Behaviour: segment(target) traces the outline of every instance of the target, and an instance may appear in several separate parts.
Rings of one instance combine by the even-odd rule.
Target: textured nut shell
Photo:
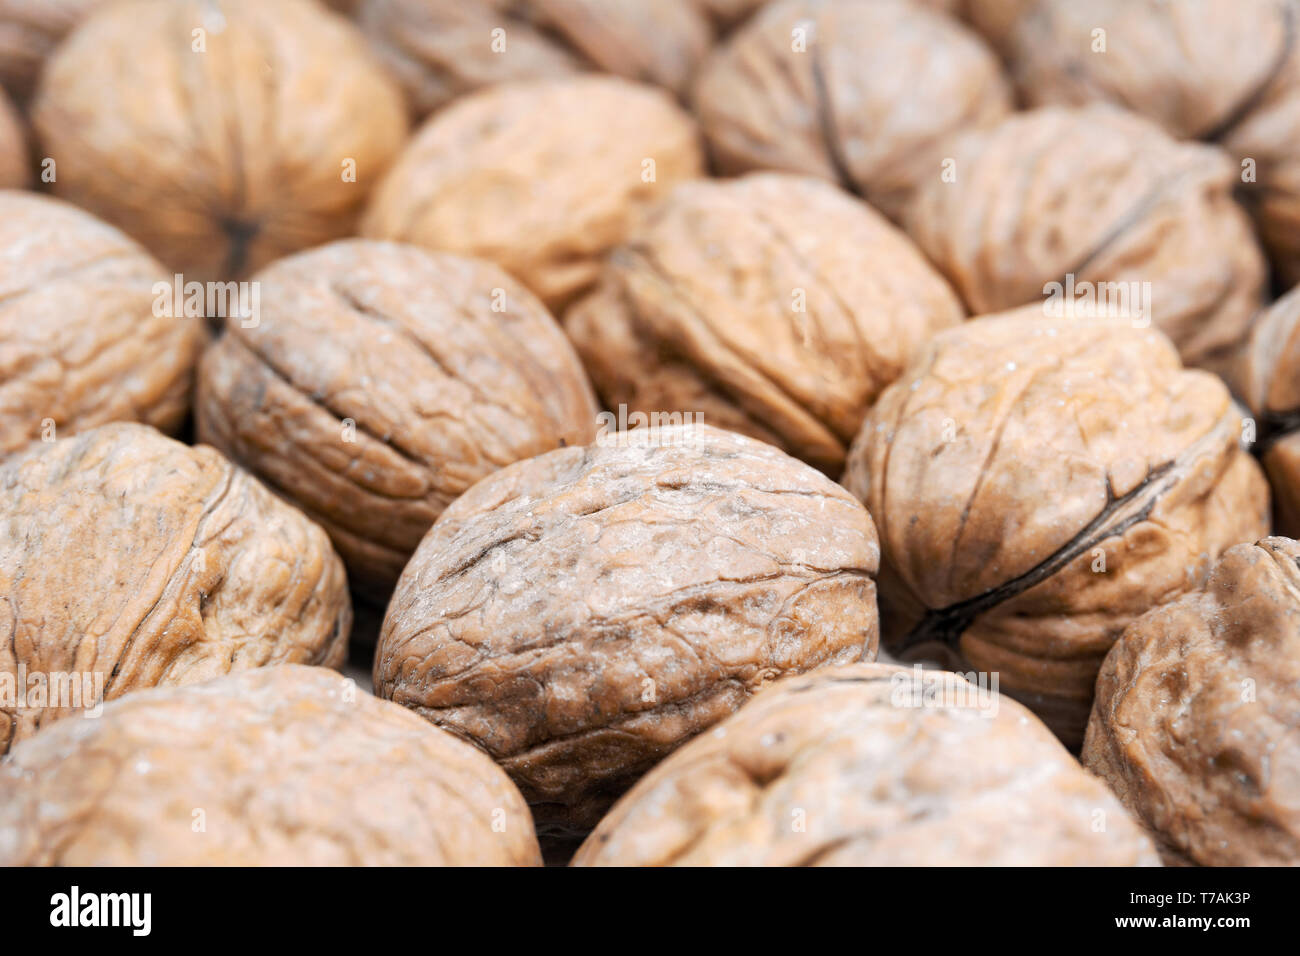
[[[705,62],[693,92],[697,111],[714,159],[725,173],[773,168],[823,177],[848,186],[895,219],[919,183],[938,179],[950,139],[963,130],[986,126],[999,120],[1011,110],[1010,93],[996,58],[975,35],[955,21],[904,0],[780,0],[765,7]],[[799,28],[807,30],[807,51],[793,50],[792,34]]]
[[[687,865],[878,866],[921,865],[1117,866],[1160,865],[1155,848],[1100,782],[1086,774],[1039,721],[1012,700],[999,699],[993,716],[953,699],[944,706],[905,705],[928,686],[907,669],[881,664],[860,664],[826,669],[779,682],[710,732],[689,743],[650,772],[613,809],[576,854],[574,865]],[[1105,813],[1106,828],[1094,831],[1098,812]],[[801,831],[792,826],[796,814],[807,823]],[[950,674],[970,694],[976,689]]]
[[[186,865],[279,866],[326,865],[537,865],[541,859],[527,807],[507,777],[481,753],[399,708],[357,690],[351,682],[324,668],[283,665],[234,674],[194,687],[148,690],[106,706],[98,720],[65,720],[16,747],[0,770],[0,865]],[[203,810],[204,831],[193,832],[194,810]],[[506,827],[494,831],[494,812]]]
[[[540,826],[580,829],[591,827],[615,796],[678,744],[729,714],[766,680],[826,664],[874,657],[878,638],[874,583],[879,551],[870,517],[854,499],[816,471],[762,443],[706,426],[630,432],[628,442],[560,450],[502,469],[477,484],[449,507],[424,539],[398,585],[379,642],[374,671],[376,691],[483,747],[507,769],[533,806]]]
[[[343,568],[322,531],[208,447],[186,447],[141,424],[111,424],[50,445],[36,444],[0,465],[0,673],[101,673],[106,701],[146,687],[199,682],[230,671],[283,662],[341,665],[352,620]],[[0,709],[0,742],[5,750],[46,723],[76,712],[72,707],[14,707],[12,702]]]
[[[756,174],[737,180],[682,183],[610,257],[598,289],[568,311],[565,324],[608,407],[700,413],[705,421],[770,442],[835,476],[870,404],[934,332],[962,320],[964,310],[953,292],[904,235],[869,208],[820,180],[777,174]],[[794,295],[804,294],[803,311],[795,311]]]
[[[25,103],[32,93],[45,60],[74,25],[107,0],[0,0],[0,84],[20,103]]]
[[[529,292],[490,263],[371,240],[342,241],[280,261],[260,273],[261,321],[247,330],[237,317],[227,320],[225,336],[205,354],[201,367],[197,417],[199,437],[243,464],[324,526],[347,564],[352,583],[384,600],[426,531],[444,508],[478,479],[504,465],[563,445],[586,445],[595,435],[597,408],[584,372],[560,327]],[[504,311],[493,311],[497,289],[504,295]],[[354,423],[356,433],[345,435],[344,421]]]
[[[850,452],[844,483],[866,503],[880,530],[882,553],[881,593],[885,646],[893,653],[959,651],[957,670],[1000,671],[1003,689],[1029,702],[1069,744],[1080,741],[1100,661],[1127,624],[1155,604],[1199,585],[1223,549],[1268,534],[1268,490],[1254,461],[1238,447],[1242,418],[1221,382],[1209,373],[1183,369],[1165,337],[1118,322],[1049,320],[1033,306],[1014,314],[976,319],[936,336],[921,359],[881,396]]]
[[[31,177],[28,165],[28,158],[27,144],[22,121],[17,112],[2,89],[0,89],[0,189],[23,188],[30,184]]]
[[[1197,363],[1240,341],[1262,299],[1266,268],[1247,218],[1231,197],[1236,173],[1223,154],[1211,146],[1175,142],[1149,121],[1104,105],[1076,109],[1051,107],[1019,114],[993,128],[964,135],[952,148],[958,176],[955,182],[930,181],[918,191],[905,219],[906,228],[976,313],[997,311],[1044,298],[1046,284],[1073,274],[1078,282],[1150,282],[1152,322],[1176,343],[1185,361]]]
[[[125,235],[66,203],[29,193],[0,191],[0,454],[11,452],[42,434],[45,419],[53,421],[57,435],[71,434],[114,420],[138,420],[170,432],[179,427],[188,412],[190,388],[203,334],[199,319],[155,315],[153,285],[165,277],[164,269]]]
[[[703,162],[694,123],[664,92],[614,78],[593,76],[565,80],[504,85],[467,96],[428,120],[379,187],[363,222],[364,235],[408,241],[430,248],[481,256],[501,264],[555,310],[594,283],[603,254],[625,236],[648,202],[665,195],[675,182],[701,174]],[[656,181],[643,182],[643,160],[654,159]]]
[[[1172,859],[1210,865],[1300,865],[1300,695],[1300,634],[1295,623],[1300,610],[1300,544],[1288,538],[1275,537],[1233,547],[1222,557],[1203,589],[1142,617],[1129,628],[1104,661],[1083,755],[1084,763],[1105,778],[1122,802],[1155,832]]]
[[[362,0],[357,13],[358,21],[393,74],[402,82],[413,110],[421,117],[464,94],[495,83],[562,76],[592,68],[655,84],[682,93],[696,65],[710,47],[711,29],[693,0],[478,0]],[[494,30],[504,30],[505,50],[493,47]]]
[[[406,120],[403,99],[350,24],[311,0],[223,0],[214,6],[194,0],[115,2],[86,19],[50,58],[32,111],[43,150],[58,163],[55,191],[125,230],[187,279],[207,280],[240,277],[289,252],[349,234],[367,193],[403,143]],[[193,29],[207,28],[205,54],[191,51]],[[344,162],[355,161],[356,182],[344,181]]]

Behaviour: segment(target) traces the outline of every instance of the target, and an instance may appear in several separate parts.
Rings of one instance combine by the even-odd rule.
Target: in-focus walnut
[[[738,180],[693,182],[680,185],[611,255],[597,290],[567,311],[566,326],[608,407],[698,413],[708,422],[767,441],[835,476],[870,404],[934,332],[960,321],[964,313],[958,298],[906,237],[874,211],[821,180],[780,174],[754,174]]]
[[[692,0],[438,0],[361,0],[356,18],[378,52],[407,91],[409,103],[417,116],[424,116],[464,94],[499,82],[558,77],[593,69],[659,85],[681,94],[711,43],[711,28]]]
[[[1064,304],[1154,325],[1171,338],[1188,364],[1211,364],[1242,339],[1263,295],[1267,269],[1247,217],[1231,196],[1236,173],[1221,150],[1202,144],[1176,142],[1151,122],[1107,105],[1079,108],[1050,107],[1018,114],[992,128],[964,134],[951,148],[956,174],[955,182],[933,177],[916,193],[905,218],[906,228],[976,313],[993,312],[1044,299],[1048,283],[1056,282],[1074,291]]]
[[[35,89],[38,77],[46,59],[68,32],[93,9],[103,4],[107,0],[0,0],[0,83],[20,105],[25,105]]]
[[[33,121],[44,152],[58,164],[54,191],[124,229],[170,267],[200,281],[240,277],[287,253],[350,234],[367,194],[401,146],[407,130],[404,101],[353,25],[312,0],[128,1],[110,4],[84,20],[49,59],[33,108]]]
[[[1132,624],[1104,661],[1083,753],[1084,764],[1105,778],[1122,802],[1155,833],[1168,862],[1234,866],[1300,864],[1300,652],[1300,544],[1288,538],[1273,537],[1231,548],[1222,557],[1202,589],[1147,614]]]
[[[725,721],[664,760],[619,801],[579,850],[573,865],[798,866],[1157,866],[1156,848],[1102,784],[1086,773],[1042,724],[1018,704],[953,674],[866,663],[825,669],[776,683]]]
[[[16,450],[38,436],[52,438],[118,420],[139,420],[168,432],[178,428],[189,411],[191,386],[203,332],[198,319],[155,314],[153,285],[165,277],[163,268],[125,235],[71,205],[33,193],[0,191],[0,455]]]
[[[466,96],[427,121],[379,187],[363,222],[364,235],[412,242],[431,248],[480,256],[499,263],[527,285],[552,309],[558,309],[594,284],[603,254],[623,239],[647,203],[664,195],[675,182],[702,174],[703,160],[694,123],[663,91],[611,77],[590,76],[563,80],[507,84]]]
[[[961,131],[987,126],[1003,118],[1011,108],[1011,94],[996,58],[973,33],[954,20],[907,0],[780,0],[765,7],[704,63],[693,93],[697,111],[716,163],[726,173],[777,168],[838,181],[896,220],[918,184],[940,178],[949,140]]]
[[[31,180],[27,143],[22,120],[2,89],[0,89],[0,190],[16,189],[28,186]]]
[[[875,590],[878,546],[870,517],[856,500],[817,471],[760,442],[704,425],[618,432],[587,448],[562,449],[505,468],[480,481],[448,508],[426,536],[397,586],[379,642],[374,671],[376,691],[482,747],[506,768],[532,805],[540,827],[557,832],[588,830],[621,791],[683,741],[727,716],[767,680],[827,664],[874,658],[877,645]]]
[[[343,567],[323,531],[210,448],[184,446],[141,424],[111,424],[50,444],[36,443],[0,463],[0,689],[7,684],[16,694],[0,696],[0,753],[52,721],[145,687],[199,682],[231,671],[284,662],[339,666],[345,658],[351,615]]]
[[[1152,607],[1199,585],[1222,550],[1268,534],[1268,492],[1257,464],[1240,446],[1243,416],[1220,381],[1208,372],[1184,369],[1165,336],[1115,320],[1051,320],[1035,305],[1008,315],[978,318],[935,336],[924,354],[875,404],[849,454],[845,484],[865,502],[880,531],[882,554],[880,586],[884,646],[903,660],[932,657],[960,670],[1001,672],[1001,687],[1031,706],[1072,747],[1081,741],[1101,660],[1129,622]]]
[[[198,435],[267,482],[323,525],[347,564],[351,583],[384,602],[422,536],[444,508],[478,479],[502,466],[564,445],[586,445],[595,435],[598,410],[584,371],[558,324],[529,292],[491,263],[372,240],[346,240],[281,260],[260,273],[260,322],[250,329],[237,317],[228,318],[222,339],[206,352],[201,366],[197,406]]]
[[[505,774],[480,752],[396,706],[358,690],[353,682],[323,668],[283,665],[234,674],[192,687],[150,689],[105,706],[97,720],[65,720],[15,747],[0,768],[0,865],[143,866],[465,865],[538,865],[540,855],[528,808]]]

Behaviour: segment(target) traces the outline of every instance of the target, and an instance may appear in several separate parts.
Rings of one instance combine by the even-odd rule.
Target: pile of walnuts
[[[82,0],[0,0],[0,865],[68,864],[803,865],[1300,865],[1300,542],[1300,450],[1300,226],[1300,0]]]

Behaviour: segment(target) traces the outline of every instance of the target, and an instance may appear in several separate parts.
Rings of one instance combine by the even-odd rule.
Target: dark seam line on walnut
[[[1263,100],[1266,93],[1280,74],[1294,51],[1296,27],[1294,10],[1290,2],[1283,2],[1279,4],[1283,19],[1284,39],[1282,46],[1269,68],[1257,84],[1226,115],[1220,122],[1199,136],[1201,140],[1212,143],[1221,143]]]
[[[829,161],[841,187],[854,196],[862,199],[862,192],[852,176],[839,145],[838,131],[833,117],[830,93],[821,54],[820,33],[814,25],[813,47],[810,58],[812,77],[816,94],[815,110],[823,142]]]

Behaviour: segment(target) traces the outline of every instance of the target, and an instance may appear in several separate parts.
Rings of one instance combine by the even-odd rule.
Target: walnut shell
[[[1295,623],[1300,613],[1300,542],[1273,537],[1229,549],[1219,561],[1203,588],[1149,613],[1132,624],[1108,655],[1101,670],[1083,754],[1084,763],[1107,780],[1122,802],[1156,834],[1169,861],[1231,866],[1300,865],[1300,703],[1300,634]]]
[[[122,228],[187,279],[203,281],[240,277],[287,253],[351,233],[368,191],[400,149],[407,127],[403,97],[372,57],[357,29],[312,0],[223,0],[219,2],[130,0],[108,5],[83,21],[49,60],[33,108],[33,120],[45,153],[56,161],[54,191]]]
[[[579,850],[573,865],[784,866],[1159,866],[1155,847],[1101,783],[1087,774],[1040,722],[1019,705],[956,675],[866,663],[825,669],[778,682],[712,730],[683,747],[652,770],[613,808]]]
[[[608,406],[697,413],[708,422],[767,441],[837,476],[846,451],[871,403],[935,331],[960,321],[965,313],[954,293],[905,236],[874,211],[821,180],[780,174],[754,174],[738,180],[693,182],[680,185],[611,255],[597,290],[569,310],[564,323]]]
[[[532,805],[540,827],[555,832],[590,828],[616,795],[681,742],[725,717],[767,680],[823,665],[874,657],[878,640],[874,582],[879,550],[870,517],[853,498],[818,472],[764,444],[705,425],[639,429],[607,436],[591,447],[558,450],[502,469],[479,482],[448,508],[426,536],[397,586],[380,638],[374,668],[376,691],[482,747],[506,768]]]
[[[991,129],[966,133],[952,147],[956,181],[931,180],[917,192],[904,220],[907,230],[961,294],[972,313],[993,312],[1044,299],[1050,284],[1147,283],[1149,310],[1136,292],[1109,314],[1128,310],[1168,334],[1188,363],[1203,364],[1239,343],[1262,300],[1267,269],[1246,216],[1232,199],[1233,169],[1223,154],[1212,146],[1174,141],[1151,122],[1108,106],[1045,108],[1017,114]]]
[[[595,436],[598,410],[583,369],[558,324],[531,294],[493,264],[370,239],[338,242],[279,261],[257,275],[261,291],[261,322],[248,329],[238,317],[228,318],[222,339],[206,352],[201,366],[197,408],[198,435],[289,498],[326,529],[347,565],[351,582],[384,601],[427,529],[447,505],[480,478],[509,463],[565,445],[585,445]]]
[[[701,174],[703,161],[693,121],[661,91],[612,77],[586,76],[573,79],[507,84],[466,96],[428,121],[378,188],[361,226],[364,234],[487,258],[509,270],[555,311],[594,284],[604,253],[623,239],[649,202],[665,194],[675,182]]]
[[[500,82],[565,76],[590,68],[662,86],[682,94],[694,69],[711,45],[711,28],[693,0],[435,0],[361,0],[357,20],[395,77],[403,84],[415,115],[424,116],[464,94]]]
[[[844,483],[866,503],[881,532],[881,593],[884,647],[903,660],[932,656],[957,670],[1000,671],[1002,688],[1027,703],[1072,747],[1081,741],[1100,662],[1127,625],[1147,609],[1197,586],[1225,548],[1268,534],[1268,493],[1257,465],[1241,448],[1242,414],[1216,376],[1183,368],[1165,336],[1117,321],[1051,320],[1033,306],[1008,315],[979,318],[937,335],[921,358],[876,402],[850,452]]]
[[[155,314],[154,284],[164,279],[164,269],[124,234],[66,203],[32,193],[0,191],[0,455],[14,451],[36,437],[73,433],[115,420],[138,420],[169,432],[179,428],[189,411],[189,393],[203,336],[199,319]]]
[[[284,662],[341,665],[352,620],[343,567],[322,531],[212,449],[182,445],[141,424],[109,424],[51,444],[37,443],[0,464],[0,686],[16,686],[18,697],[0,697],[0,754],[51,721],[85,710],[96,699],[110,700],[141,688],[199,682],[231,671]],[[95,694],[38,692],[35,683],[51,684],[65,674]]]
[[[939,178],[949,142],[959,131],[989,126],[1011,110],[1010,91],[996,58],[973,33],[954,20],[906,0],[780,0],[765,7],[707,60],[693,89],[697,112],[716,164],[727,174],[766,168],[805,173],[841,183],[896,220],[919,183]]]
[[[358,691],[353,682],[323,668],[283,665],[234,674],[193,687],[150,689],[105,706],[98,720],[64,720],[15,748],[0,769],[0,865],[145,866],[459,865],[538,865],[541,859],[527,806],[506,776],[481,753],[395,706]]]
[[[0,0],[0,83],[19,104],[26,104],[35,89],[38,77],[46,59],[68,32],[93,9],[104,4],[107,0]]]
[[[31,181],[26,136],[21,118],[1,88],[0,90],[0,190],[15,189],[27,187]]]

